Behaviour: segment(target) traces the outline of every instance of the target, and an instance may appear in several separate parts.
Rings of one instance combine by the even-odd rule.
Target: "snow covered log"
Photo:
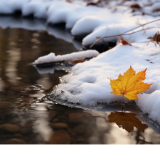
[[[86,50],[88,51],[84,51],[74,52],[69,54],[63,55],[57,55],[56,57],[54,53],[51,53],[47,55],[40,57],[36,60],[35,61],[33,64],[34,65],[42,64],[46,63],[57,62],[64,62],[77,60],[82,59],[92,58],[98,56],[99,54],[99,52],[95,50]]]

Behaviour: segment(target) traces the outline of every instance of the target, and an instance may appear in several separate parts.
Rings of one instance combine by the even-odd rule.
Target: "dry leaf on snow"
[[[71,3],[71,0],[66,0],[66,2]]]
[[[151,36],[146,39],[150,39],[149,43],[150,42],[153,42],[155,45],[155,47],[157,43],[158,44],[160,45],[160,33],[159,32],[155,33],[153,36]]]
[[[142,7],[138,4],[133,4],[129,7],[132,8],[140,9]]]
[[[98,6],[101,2],[101,0],[96,1],[98,2],[93,2],[87,3],[87,6],[93,5],[94,6]]]
[[[114,94],[119,95],[123,94],[124,96],[130,100],[138,99],[137,94],[142,92],[148,89],[149,89],[152,84],[148,84],[141,81],[145,80],[146,69],[143,71],[141,71],[136,74],[132,67],[130,65],[130,68],[125,72],[123,76],[120,74],[118,78],[119,79],[110,79],[110,84]]]
[[[130,43],[121,36],[120,37],[120,42],[124,45],[128,45],[132,46]]]
[[[81,63],[85,61],[85,59],[83,58],[79,58],[81,59],[77,59],[68,61],[66,62],[72,63],[76,63],[74,64],[78,63]]]

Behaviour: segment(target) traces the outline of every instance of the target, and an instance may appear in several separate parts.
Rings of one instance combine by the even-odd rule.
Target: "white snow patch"
[[[160,89],[158,90],[157,90],[150,94],[139,94],[139,100],[137,100],[137,104],[141,109],[143,112],[149,114],[149,117],[160,123],[160,108],[159,110],[160,104]]]
[[[48,63],[53,62],[55,58],[55,53],[53,53],[51,52],[50,54],[40,57],[36,60],[35,60],[34,64]]]

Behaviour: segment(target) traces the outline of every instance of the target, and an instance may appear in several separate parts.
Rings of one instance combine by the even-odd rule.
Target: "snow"
[[[139,1],[133,0],[129,2],[125,1],[120,5],[116,5],[122,3],[119,1],[110,1],[102,8],[95,6],[88,6],[84,3],[79,1],[74,3],[69,3],[63,0],[62,1],[52,0],[48,1],[40,0],[0,0],[0,14],[11,14],[18,10],[22,12],[22,17],[24,16],[33,15],[34,18],[45,19],[44,25],[35,26],[33,25],[30,29],[35,29],[39,28],[46,31],[45,23],[50,24],[65,23],[65,28],[71,30],[71,34],[65,33],[63,37],[63,32],[49,29],[49,33],[53,34],[62,39],[64,39],[73,43],[72,36],[83,36],[82,45],[87,46],[92,45],[98,37],[110,36],[123,33],[129,34],[123,37],[130,42],[133,46],[123,46],[122,44],[118,44],[114,48],[99,55],[96,51],[87,51],[69,54],[64,56],[57,56],[53,53],[40,58],[34,62],[37,63],[43,63],[53,61],[64,61],[77,58],[83,58],[82,54],[95,54],[96,57],[89,61],[75,65],[72,69],[71,73],[61,78],[63,83],[58,85],[55,89],[53,93],[62,100],[66,100],[75,103],[79,103],[83,105],[94,106],[99,102],[102,103],[109,103],[113,101],[121,101],[122,97],[112,94],[109,77],[110,78],[116,79],[120,73],[123,74],[131,65],[137,72],[146,68],[147,68],[146,78],[145,83],[153,83],[150,89],[141,94],[138,95],[139,98],[136,102],[144,113],[148,113],[150,117],[160,123],[160,109],[157,109],[160,105],[160,49],[151,42],[147,45],[148,37],[153,35],[159,31],[160,22],[158,21],[131,31],[130,30],[140,25],[160,18],[160,3],[156,0],[143,0]],[[117,41],[120,37],[117,36],[103,39],[103,42]],[[143,8],[139,9],[129,7],[133,4],[138,4]],[[4,23],[0,22],[2,27],[7,27],[9,22]],[[10,25],[18,28],[19,24],[10,24]],[[30,25],[28,24],[22,24],[22,28]],[[80,44],[74,43],[79,48]],[[140,31],[133,34],[132,33],[139,30]],[[44,71],[52,73],[54,71]]]
[[[88,51],[84,51],[74,52],[69,54],[63,55],[59,55],[55,56],[55,53],[51,53],[47,55],[40,57],[36,60],[34,61],[36,62],[32,63],[36,65],[37,64],[47,63],[54,62],[71,61],[81,59],[90,58],[95,57],[99,55],[99,52],[95,50],[86,50]]]
[[[156,120],[154,121],[160,122],[159,110],[160,102],[160,89],[158,90],[157,90],[153,92],[150,94],[143,94],[139,95],[139,99],[137,103],[137,104],[141,109],[144,113],[148,113],[150,118]]]
[[[34,64],[48,63],[53,62],[55,58],[55,54],[54,53],[50,53],[50,54],[40,57],[36,60],[35,60]]]
[[[62,100],[66,100],[70,102],[77,103],[90,107],[95,106],[99,103],[110,103],[113,101],[121,101],[122,97],[112,94],[112,90],[110,86],[110,79],[116,79],[120,73],[122,74],[127,71],[131,65],[136,72],[143,70],[147,68],[146,78],[145,83],[153,83],[150,89],[145,92],[145,94],[139,94],[139,99],[136,104],[145,112],[149,114],[151,113],[149,108],[152,109],[151,105],[158,107],[160,102],[159,98],[152,99],[152,95],[152,94],[158,97],[160,90],[160,53],[159,55],[160,50],[159,47],[155,47],[153,43],[147,45],[143,43],[132,43],[132,46],[119,44],[117,46],[110,50],[101,54],[97,57],[87,62],[81,63],[83,64],[78,64],[72,68],[71,74],[65,75],[67,76],[62,77],[62,83],[57,86],[54,91],[53,94],[57,96]],[[154,116],[151,115],[154,120],[155,114],[159,117],[160,110],[155,111],[153,106],[153,111],[155,112]],[[151,98],[148,99],[148,93]],[[147,103],[144,99],[149,100]],[[159,121],[160,123],[160,119],[155,119]],[[63,91],[63,94],[60,92]],[[127,99],[124,100],[127,101]]]

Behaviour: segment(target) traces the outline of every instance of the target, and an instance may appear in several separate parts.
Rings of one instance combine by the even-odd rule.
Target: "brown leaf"
[[[129,7],[132,8],[140,9],[142,7],[138,4],[133,4]]]
[[[85,61],[85,59],[77,59],[75,60],[71,60],[67,62],[74,63],[81,63]]]
[[[71,3],[71,0],[66,0],[66,2]]]
[[[121,36],[120,39],[121,39],[121,43],[124,45],[128,45],[132,46],[130,43]]]
[[[98,2],[93,2],[87,3],[87,6],[94,5],[95,6],[99,6],[97,5],[101,3],[101,0],[96,1]]]
[[[160,10],[160,8],[157,8],[152,11],[154,12],[159,12]]]
[[[158,44],[160,45],[160,33],[158,32],[156,33],[152,36],[151,36],[146,39],[150,39],[151,41],[149,42],[153,42],[155,45]]]
[[[120,35],[121,43],[124,45],[128,45],[132,46],[130,43],[121,36]]]
[[[109,118],[108,122],[112,123],[116,123],[119,127],[121,125],[123,129],[124,129],[128,132],[132,132],[134,130],[134,126],[135,127],[143,131],[144,133],[144,130],[148,127],[147,125],[142,123],[137,117],[136,119],[136,114],[132,113],[127,113],[117,112],[113,112],[107,117]]]

